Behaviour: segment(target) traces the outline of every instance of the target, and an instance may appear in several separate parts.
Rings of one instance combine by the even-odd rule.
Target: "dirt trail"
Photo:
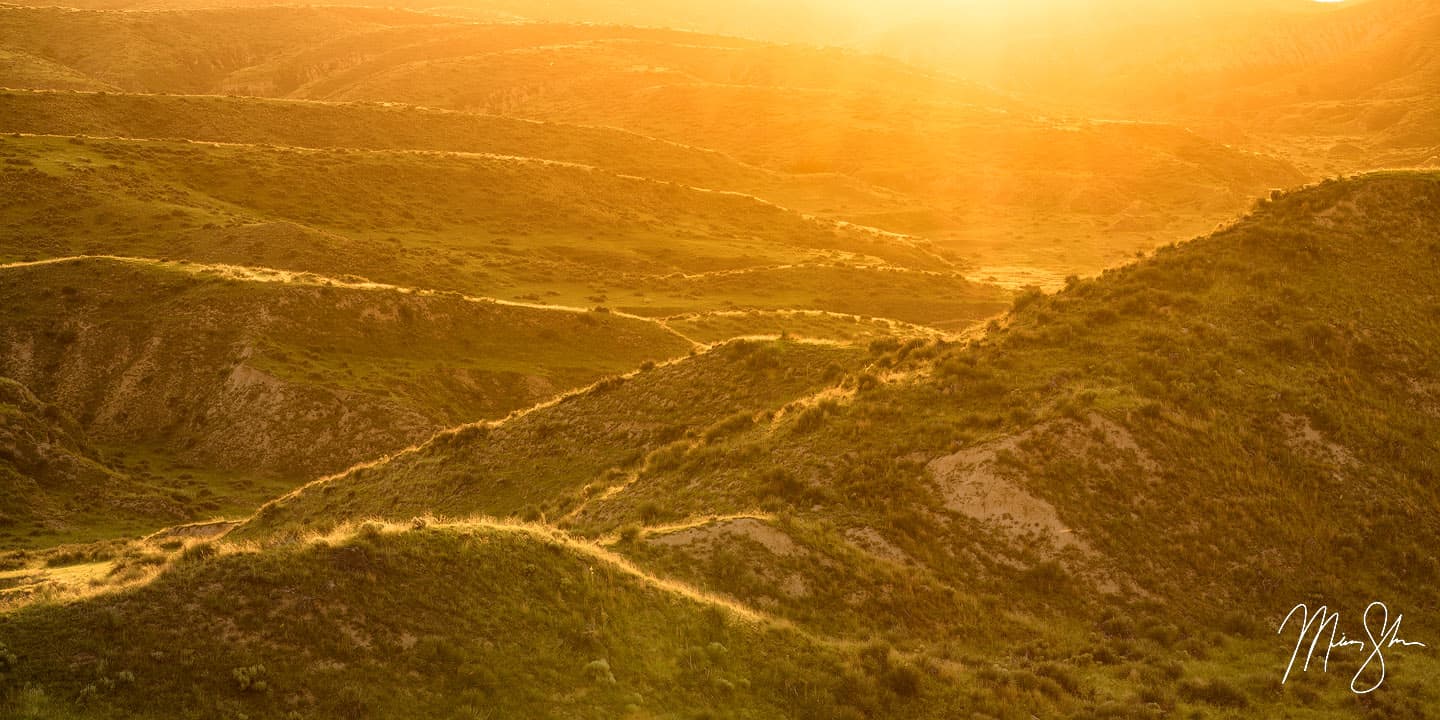
[[[595,542],[579,539],[551,526],[501,521],[485,518],[440,522],[425,521],[425,527],[460,530],[475,529],[523,534],[543,542],[556,544],[581,556],[604,564],[639,581],[644,586],[700,604],[719,609],[756,626],[793,633],[817,645],[846,651],[864,647],[868,641],[836,638],[816,634],[798,626],[794,622],[756,609],[730,598],[678,581],[657,575],[640,567],[629,559]],[[383,532],[395,533],[413,531],[413,524],[379,523]],[[354,533],[354,528],[335,532],[317,539],[335,543]],[[709,518],[696,522],[697,526],[710,522]]]
[[[266,267],[184,261],[170,261],[132,256],[108,255],[79,255],[0,264],[0,271],[28,267],[98,260],[105,260],[163,268],[167,270],[202,275],[210,274],[249,282],[331,287],[344,289],[394,292],[425,297],[446,296],[459,298],[468,302],[579,314],[593,312],[590,308],[564,305],[517,301],[384,283],[366,280],[344,280],[309,272]],[[670,330],[660,319],[611,310],[610,315],[655,325]]]
[[[573,397],[582,396],[617,379],[632,379],[647,371],[638,369],[618,375],[602,378],[588,385],[566,391],[529,407],[517,410],[502,418],[465,423],[439,431],[424,441],[365,462],[359,463],[340,472],[314,479],[279,497],[264,504],[246,522],[257,517],[269,506],[287,501],[317,486],[345,477],[358,471],[375,468],[416,453],[435,443],[437,439],[448,437],[463,431],[476,428],[495,429],[538,411],[553,407]],[[779,335],[769,335],[746,338],[734,338],[707,345],[700,345],[694,354],[670,359],[656,364],[654,368],[662,368],[691,360],[722,348],[730,343],[745,340],[781,340]],[[793,343],[843,346],[847,344],[825,339],[793,338],[784,339]],[[623,490],[627,483],[609,488],[607,497]]]
[[[759,544],[775,556],[790,556],[800,551],[791,537],[775,526],[773,516],[762,513],[740,513],[738,514],[701,518],[689,522],[666,526],[648,528],[640,535],[646,542],[658,545],[674,547],[694,547],[703,556],[707,556],[713,543],[725,537],[744,538]]]

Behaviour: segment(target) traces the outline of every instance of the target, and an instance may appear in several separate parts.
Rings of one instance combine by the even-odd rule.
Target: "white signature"
[[[1300,631],[1282,682],[1286,682],[1308,637],[1309,647],[1302,670],[1306,673],[1317,650],[1323,648],[1323,671],[1328,672],[1329,655],[1333,649],[1354,647],[1363,652],[1368,647],[1370,652],[1351,680],[1350,687],[1354,693],[1363,695],[1374,691],[1384,682],[1386,671],[1384,650],[1394,647],[1426,647],[1425,643],[1403,640],[1399,634],[1403,615],[1397,613],[1392,625],[1388,607],[1382,602],[1376,601],[1367,606],[1363,616],[1363,625],[1368,641],[1348,638],[1339,628],[1339,613],[1329,611],[1327,606],[1320,606],[1312,616],[1307,604],[1298,604],[1286,616],[1276,633],[1282,633],[1293,618],[1299,613]],[[1367,688],[1362,681],[1362,677],[1373,662],[1378,665],[1378,677]],[[1372,624],[1372,613],[1379,610],[1378,636]],[[1322,645],[1327,626],[1329,631],[1328,641]]]

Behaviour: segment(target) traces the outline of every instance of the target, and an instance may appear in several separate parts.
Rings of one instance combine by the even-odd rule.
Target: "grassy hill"
[[[343,285],[321,278],[183,264],[97,258],[0,269],[0,295],[7,310],[0,324],[0,374],[15,378],[77,420],[92,442],[136,461],[150,461],[192,511],[222,510],[195,492],[230,494],[210,485],[263,484],[244,493],[249,503],[224,501],[223,510],[246,512],[265,497],[303,481],[426,439],[440,429],[484,418],[497,418],[598,379],[687,352],[693,345],[657,323],[605,313],[522,307],[441,294],[421,294]]]
[[[114,89],[184,92],[208,92],[231,73],[310,43],[408,25],[444,24],[444,19],[418,14],[383,10],[316,8],[265,8],[221,9],[206,13],[137,13],[78,11],[66,8],[27,8],[8,5],[0,8],[0,43],[17,61],[19,68],[54,67],[56,79],[78,74]],[[43,89],[56,87],[52,78],[31,70],[28,83],[5,76],[4,86]]]
[[[1272,192],[1336,170],[1425,162],[1431,142],[1434,7],[1414,0],[1374,0],[1301,10],[1229,0],[1192,11],[1146,2],[1018,2],[993,14],[1035,29],[980,23],[952,36],[941,23],[888,37],[805,21],[808,0],[757,7],[737,25],[717,25],[719,4],[473,1],[454,6],[164,8],[190,0],[79,0],[110,9],[0,6],[0,718],[1039,718],[1427,718],[1440,704],[1434,616],[1440,611],[1440,383],[1440,172],[1384,171]],[[1388,646],[1383,687],[1357,695],[1350,677],[1378,679],[1360,651],[1337,645],[1327,666],[1280,680],[1293,645],[1274,631],[1296,602],[1340,610],[1346,635],[1364,633],[1362,612],[1377,599],[1407,618],[1402,636],[1427,646]],[[1009,89],[1056,89],[1044,104],[875,54],[662,29],[554,21],[627,19],[680,26],[836,37],[867,45],[928,35],[1007,66],[986,77]],[[888,27],[934,11],[915,0],[884,7]]]
[[[885,668],[865,670],[853,651],[829,647],[801,634],[735,613],[713,599],[683,594],[605,553],[531,527],[498,527],[481,524],[396,532],[375,527],[274,552],[215,554],[203,544],[149,585],[66,604],[27,608],[0,618],[7,649],[6,682],[15,685],[43,678],[46,685],[17,692],[8,711],[61,718],[73,708],[91,717],[203,717],[230,716],[387,717],[421,715],[429,717],[537,716],[558,717],[670,716],[704,712],[772,718],[799,708],[822,715],[834,714],[847,663],[872,684]],[[100,640],[122,625],[137,642],[118,644]],[[76,673],[67,657],[73,650],[94,659]],[[892,704],[905,708],[908,699],[889,692]],[[386,690],[397,676],[412,679]]]
[[[920,64],[943,68],[1071,108],[1092,108],[1091,112],[1169,119],[1238,145],[1269,147],[1316,174],[1433,164],[1440,142],[1437,132],[1437,9],[1425,0],[1369,0],[1343,3],[1286,3],[1267,8],[1253,4],[1208,16],[1188,5],[1168,19],[1106,17],[1081,29],[1062,20],[1032,34],[1008,33],[961,23],[922,23],[883,34],[871,47]]]
[[[85,254],[108,254],[268,267],[524,301],[586,307],[611,304],[651,316],[740,308],[791,309],[790,300],[766,298],[761,284],[734,277],[718,286],[712,273],[756,270],[793,276],[798,287],[816,288],[802,308],[854,312],[853,292],[888,300],[898,320],[960,322],[993,314],[1008,292],[968,281],[951,263],[917,240],[815,220],[752,197],[621,175],[587,166],[490,154],[299,148],[177,142],[5,136],[0,142],[0,186],[8,191],[0,207],[0,259],[29,260]],[[915,285],[940,285],[957,300],[938,313],[914,294]],[[820,266],[850,266],[854,284],[842,288],[824,285]],[[454,190],[437,196],[434,187]]]
[[[414,454],[311,486],[276,502],[233,537],[266,545],[349,518],[527,514],[607,547],[655,576],[674,578],[812,634],[858,645],[881,640],[921,666],[954,664],[965,671],[918,709],[857,701],[861,711],[900,717],[943,712],[948,690],[963,687],[969,706],[999,717],[1045,714],[1143,716],[1151,706],[1174,712],[1236,716],[1303,704],[1314,717],[1415,712],[1438,699],[1424,682],[1437,668],[1425,653],[1397,651],[1391,677],[1377,695],[1358,698],[1345,687],[1360,658],[1336,656],[1337,671],[1278,686],[1287,652],[1272,631],[1294,601],[1361,609],[1375,591],[1420,618],[1440,607],[1432,589],[1440,570],[1426,550],[1440,532],[1425,509],[1440,502],[1425,480],[1436,468],[1434,348],[1440,336],[1434,275],[1440,176],[1393,172],[1327,183],[1268,201],[1234,226],[1051,296],[1027,295],[986,337],[967,344],[879,341],[860,363],[778,362],[809,390],[772,399],[764,414],[747,407],[665,445],[604,418],[664,416],[647,405],[691,359],[497,426],[444,436]],[[622,458],[606,439],[630,435],[623,448],[657,448]],[[546,439],[570,451],[557,475]],[[874,617],[894,618],[878,639]]]
[[[839,175],[791,175],[746,165],[722,153],[670,143],[610,128],[538,122],[501,116],[462,113],[384,103],[327,103],[216,96],[153,95],[112,92],[69,92],[0,90],[0,132],[148,139],[184,139],[209,142],[298,147],[465,152],[543,159],[603,168],[615,173],[756,196],[810,214],[833,215],[849,212],[895,212],[908,207],[902,200]]]
[[[270,9],[107,13],[12,8],[0,28],[2,43],[130,92],[216,93],[331,101],[391,102],[570,124],[611,126],[669,143],[717,152],[784,177],[738,185],[719,177],[713,189],[739,189],[788,207],[895,232],[926,236],[973,267],[1035,266],[1057,273],[1094,272],[1169,240],[1206,231],[1273,187],[1292,185],[1305,179],[1288,161],[1212,141],[1177,125],[1102,122],[1041,111],[993,90],[872,55],[669,31],[593,25],[460,23],[390,11]],[[226,46],[244,45],[219,57],[194,59],[213,69],[200,80],[169,81],[164,74],[172,46],[191,42],[168,37],[167,16],[177,25],[204,24],[197,37],[242,24]],[[122,62],[104,63],[105,49],[126,43],[150,47],[167,63],[147,60],[149,52],[126,52]],[[286,47],[287,34],[256,27],[314,28],[307,40]],[[62,42],[69,35],[104,37],[83,55]]]
[[[829,381],[862,365],[866,357],[863,349],[851,346],[771,340],[731,342],[686,359],[646,370],[630,378],[612,380],[505,422],[470,426],[439,435],[414,452],[308,485],[267,507],[247,532],[253,536],[264,528],[323,527],[378,514],[406,518],[427,513],[460,518],[477,515],[558,518],[577,509],[581,503],[623,487],[629,478],[663,455],[679,453],[693,444],[705,444],[747,427],[785,405],[818,391]]]

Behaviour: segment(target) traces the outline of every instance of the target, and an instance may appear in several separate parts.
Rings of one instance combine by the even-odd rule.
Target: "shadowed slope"
[[[39,401],[28,389],[11,379],[0,377],[0,531],[8,548],[30,543],[46,531],[63,534],[76,525],[118,527],[127,532],[159,522],[172,522],[186,517],[185,505],[166,495],[163,487],[155,487],[106,465],[77,422],[56,406]]]
[[[628,476],[650,462],[647,456],[666,447],[672,452],[704,438],[717,427],[747,423],[815,390],[864,361],[864,352],[852,347],[782,341],[734,341],[687,359],[646,370],[626,380],[609,381],[545,407],[501,423],[468,427],[441,434],[420,448],[384,462],[313,483],[267,506],[240,534],[258,538],[275,529],[326,528],[345,519],[375,517],[402,519],[427,512],[456,518],[479,514],[559,517],[587,499],[624,485]]]
[[[256,281],[219,269],[141,261],[82,260],[0,269],[6,314],[0,326],[0,373],[11,375],[76,416],[97,440],[163,448],[177,457],[207,466],[299,479],[334,470],[425,438],[440,428],[485,417],[497,417],[598,378],[686,352],[692,345],[656,323],[607,314],[520,307],[454,297],[295,282]]]

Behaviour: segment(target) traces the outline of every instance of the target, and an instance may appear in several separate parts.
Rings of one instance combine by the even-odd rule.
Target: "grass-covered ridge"
[[[197,546],[148,586],[57,606],[34,606],[0,618],[0,636],[6,642],[4,688],[17,689],[0,708],[38,717],[65,717],[71,708],[90,717],[168,718],[233,716],[374,717],[614,717],[628,714],[667,716],[704,710],[772,718],[800,709],[825,716],[836,712],[835,694],[853,654],[642,574],[607,553],[552,536],[544,528],[477,523],[401,530],[374,525],[279,550],[256,552],[232,547],[218,556],[206,545]],[[78,668],[69,660],[78,652],[94,659]],[[130,636],[125,644],[108,641],[116,631]],[[889,702],[904,706],[892,691]]]
[[[309,485],[266,506],[239,534],[259,539],[278,530],[325,529],[343,520],[382,517],[400,520],[424,513],[460,518],[479,514],[557,520],[590,500],[619,490],[659,456],[710,441],[772,414],[786,404],[819,391],[866,361],[864,350],[855,347],[780,339],[733,341],[680,361],[644,368],[633,376],[608,380],[549,405],[498,423],[483,423],[440,434],[412,452]]]
[[[821,413],[789,413],[715,447],[699,448],[613,497],[591,504],[576,522],[601,530],[640,520],[647,504],[682,513],[731,513],[757,507],[824,517],[840,524],[903,524],[901,548],[934,548],[939,538],[967,527],[1011,524],[973,508],[998,501],[1043,544],[1066,547],[1068,535],[1084,544],[1077,560],[1197,612],[1229,603],[1326,591],[1347,597],[1352,588],[1393,588],[1397,597],[1433,604],[1426,581],[1440,571],[1421,548],[1438,530],[1422,509],[1438,501],[1425,479],[1435,473],[1436,347],[1440,340],[1436,276],[1440,181],[1435,175],[1395,173],[1322,184],[1266,203],[1228,230],[1160,252],[1154,259],[1070,287],[1056,296],[1026,295],[1008,321],[969,346],[907,344],[880,363],[913,368],[913,381],[855,378],[853,399],[838,398]],[[1344,564],[1343,581],[1307,570]],[[1243,583],[1223,569],[1243,567],[1255,575]],[[1145,552],[1158,543],[1174,553]],[[1364,494],[1344,490],[1363,482]]]
[[[603,168],[619,174],[757,196],[807,213],[833,215],[867,208],[869,212],[902,211],[907,204],[887,193],[833,174],[788,174],[744,164],[720,152],[668,142],[616,129],[529,120],[499,115],[465,113],[387,103],[338,103],[232,96],[36,91],[0,89],[0,132],[145,139],[185,139],[196,141],[293,147],[466,152],[543,159]]]
[[[220,94],[339,103],[392,103],[450,110],[437,124],[455,129],[452,140],[435,141],[433,131],[401,131],[382,141],[352,129],[336,130],[333,141],[365,148],[410,143],[433,149],[455,149],[482,122],[508,133],[501,122],[463,120],[466,113],[624,130],[619,134],[584,132],[573,136],[603,141],[590,156],[602,167],[682,182],[670,154],[659,147],[724,154],[697,162],[693,168],[721,170],[698,185],[747,192],[808,213],[930,238],[951,257],[981,268],[1038,267],[1053,273],[1095,272],[1167,240],[1208,230],[1272,187],[1295,185],[1308,177],[1266,146],[1236,147],[1178,124],[1118,122],[1061,116],[975,84],[871,55],[655,29],[538,23],[484,24],[382,10],[273,8],[107,13],[12,7],[0,19],[0,39],[28,59],[21,77],[0,85],[47,88],[25,80],[53,63],[125,93]],[[196,134],[207,139],[243,135],[226,127],[249,101],[117,99],[60,103],[80,110],[47,132],[93,127],[152,135],[157,124],[125,120],[97,106],[148,108],[169,103],[182,117],[204,103],[216,110]],[[252,135],[286,114],[296,124],[264,142],[310,144],[319,139],[312,124],[320,116],[389,125],[398,117],[421,118],[435,113],[327,108],[309,113],[272,104],[245,109],[258,117]],[[226,34],[231,53],[190,52],[206,60],[207,73],[176,79],[175,48],[192,48],[199,38]],[[591,162],[552,143],[553,133],[537,132],[537,148]],[[67,40],[78,33],[93,38],[85,48]],[[175,25],[191,28],[185,37],[175,37]]]
[[[0,202],[0,258],[21,261],[86,254],[107,254],[267,267],[537,303],[579,306],[613,306],[652,316],[745,308],[768,310],[803,308],[855,312],[867,296],[899,320],[961,324],[997,312],[1010,293],[990,285],[966,280],[961,270],[921,241],[811,218],[751,196],[625,175],[589,166],[509,155],[382,150],[321,149],[116,139],[0,137],[0,186],[8,192]],[[916,295],[921,291],[953,298],[931,308]],[[770,280],[778,277],[797,289],[777,294]],[[843,287],[828,280],[841,271],[849,277]]]
[[[11,376],[79,422],[94,443],[111,448],[127,447],[138,458],[153,451],[173,486],[201,485],[206,469],[268,479],[267,493],[370,458],[423,440],[440,429],[529,407],[559,393],[660,360],[686,354],[693,344],[656,322],[609,313],[509,305],[461,296],[365,287],[265,270],[82,257],[72,261],[0,268],[0,300],[7,309],[0,323],[0,375]],[[251,508],[264,497],[250,495]]]
[[[877,341],[863,363],[841,368],[814,391],[769,414],[732,417],[618,470],[592,474],[597,486],[543,516],[579,536],[595,538],[658,576],[672,576],[820,635],[862,643],[874,637],[873,618],[895,616],[884,638],[901,651],[966,667],[972,702],[996,716],[1054,713],[1146,717],[1146,709],[1230,716],[1304,706],[1316,717],[1342,717],[1359,710],[1408,713],[1437,700],[1424,683],[1436,666],[1423,652],[1400,652],[1380,693],[1358,699],[1344,687],[1360,658],[1337,657],[1334,671],[1277,686],[1289,649],[1273,632],[1294,602],[1325,602],[1357,614],[1376,594],[1411,617],[1427,617],[1440,605],[1434,591],[1440,568],[1426,550],[1440,534],[1430,512],[1440,499],[1426,481],[1437,468],[1435,350],[1440,344],[1437,276],[1440,178],[1430,173],[1386,173],[1327,183],[1268,200],[1234,226],[1051,296],[1025,295],[1009,318],[974,343]],[[263,538],[273,522],[318,521],[353,497],[347,490],[476,474],[473,496],[457,483],[445,503],[477,512],[515,513],[515,503],[490,508],[489,462],[516,468],[481,432],[450,450],[438,443],[417,461],[373,468],[371,480],[347,478],[307,489],[252,524],[245,537]],[[418,514],[431,494],[406,492],[382,516]]]

